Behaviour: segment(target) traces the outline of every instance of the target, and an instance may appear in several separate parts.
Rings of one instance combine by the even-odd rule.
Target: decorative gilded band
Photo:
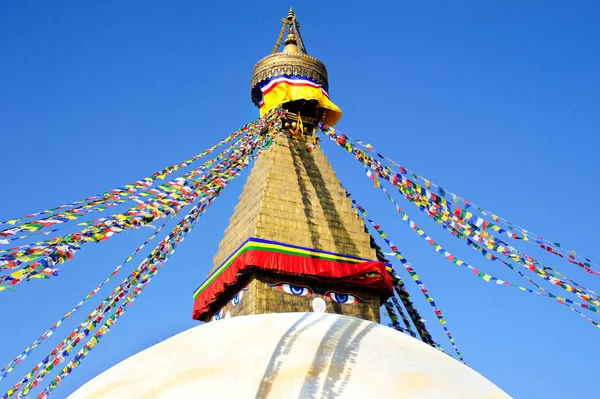
[[[260,250],[312,258],[337,262],[350,263],[359,263],[371,260],[350,256],[337,254],[331,252],[308,248],[256,238],[249,238],[222,263],[207,279],[203,284],[196,289],[193,295],[195,300],[201,292],[219,277],[239,256],[248,251],[253,250]]]

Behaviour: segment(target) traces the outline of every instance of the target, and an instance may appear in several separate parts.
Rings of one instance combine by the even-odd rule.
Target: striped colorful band
[[[257,238],[250,237],[243,243],[203,282],[194,292],[193,297],[195,300],[201,292],[219,277],[239,256],[248,251],[253,250],[260,250],[312,258],[331,261],[349,263],[359,263],[371,260],[315,249],[308,248]]]

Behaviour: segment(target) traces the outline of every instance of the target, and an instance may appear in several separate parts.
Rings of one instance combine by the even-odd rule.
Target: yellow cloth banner
[[[263,88],[263,102],[260,108],[260,113],[261,117],[284,103],[301,99],[318,101],[319,105],[326,109],[323,118],[323,122],[329,126],[333,126],[338,122],[342,115],[342,110],[332,102],[325,93],[322,88],[315,84],[291,83],[294,81],[284,80],[279,82],[275,82],[271,85],[268,85]]]

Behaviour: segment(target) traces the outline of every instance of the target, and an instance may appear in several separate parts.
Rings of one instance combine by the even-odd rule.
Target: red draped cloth
[[[375,261],[365,261],[353,263],[322,259],[308,256],[302,256],[264,250],[249,250],[241,254],[208,285],[195,299],[193,310],[193,319],[199,320],[203,315],[209,311],[211,305],[219,299],[226,292],[227,288],[237,283],[240,273],[249,268],[253,268],[283,274],[308,277],[329,280],[333,282],[369,288],[378,292],[386,299],[393,294],[393,286],[391,277],[387,271],[385,264]]]

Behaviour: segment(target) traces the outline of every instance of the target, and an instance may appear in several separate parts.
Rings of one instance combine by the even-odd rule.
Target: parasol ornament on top
[[[251,98],[254,104],[259,107],[261,116],[274,109],[281,106],[297,120],[299,126],[304,119],[303,133],[310,133],[316,122],[321,121],[331,126],[335,125],[343,115],[341,109],[330,100],[329,95],[328,72],[323,62],[307,53],[300,31],[300,25],[291,7],[288,16],[282,19],[283,24],[280,34],[271,54],[258,61],[254,68],[251,83]],[[278,52],[287,27],[288,32],[282,51]]]

